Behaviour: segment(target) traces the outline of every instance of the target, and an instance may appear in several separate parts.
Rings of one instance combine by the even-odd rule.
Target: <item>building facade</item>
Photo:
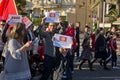
[[[66,21],[74,23],[76,22],[80,22],[81,24],[81,30],[85,29],[83,28],[85,25],[89,25],[91,28],[93,25],[94,21],[98,21],[96,22],[99,23],[103,22],[103,4],[102,0],[25,0],[27,1],[26,8],[27,11],[29,15],[35,14],[33,15],[38,16],[44,15],[44,12],[53,11],[59,11],[61,14],[61,16],[66,16]],[[111,0],[106,0],[107,3],[111,3]],[[92,8],[93,4],[96,7]],[[96,3],[100,2],[99,3],[99,4]]]

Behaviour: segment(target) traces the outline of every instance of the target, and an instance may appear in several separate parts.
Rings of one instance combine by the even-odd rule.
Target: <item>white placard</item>
[[[52,22],[59,23],[59,19],[60,13],[58,12],[45,12],[45,16],[46,18],[45,22],[48,22],[46,23]]]
[[[26,27],[26,30],[32,23],[29,19],[29,17],[28,19],[25,15],[25,18],[24,16],[22,20]]]
[[[9,24],[12,25],[10,24],[15,24],[19,22],[20,23],[22,23],[22,15],[9,15]]]
[[[67,48],[71,48],[72,46],[72,37],[64,35],[59,34],[55,34],[54,37],[53,45],[58,47]]]

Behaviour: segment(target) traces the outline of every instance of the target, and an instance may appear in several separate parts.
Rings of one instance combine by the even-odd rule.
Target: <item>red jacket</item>
[[[76,39],[75,34],[76,31],[74,27],[68,27],[66,30],[65,35],[69,36],[73,38],[73,46],[72,46],[74,50],[77,48],[77,43]]]
[[[116,51],[117,47],[116,39],[111,39],[110,42],[110,48],[112,51]]]

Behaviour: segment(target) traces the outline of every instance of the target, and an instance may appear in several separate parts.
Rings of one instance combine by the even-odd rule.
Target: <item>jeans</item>
[[[55,60],[56,62],[55,58],[47,55],[45,55],[44,64],[43,62],[44,67],[43,74],[41,78],[39,79],[42,80],[48,80],[49,76],[52,74],[53,70],[54,66],[55,68],[55,62],[56,64]]]

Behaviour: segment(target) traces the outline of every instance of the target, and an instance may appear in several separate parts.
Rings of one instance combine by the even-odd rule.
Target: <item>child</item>
[[[61,54],[62,67],[63,69],[62,76],[62,80],[72,80],[72,77],[70,65],[70,57],[69,53],[70,55],[69,51],[70,53],[69,49],[64,48],[60,48],[59,50]]]
[[[117,56],[116,52],[117,46],[116,40],[117,36],[116,34],[113,34],[112,39],[110,41],[110,50],[112,54],[112,68],[114,69],[118,69],[120,67],[117,67]]]

